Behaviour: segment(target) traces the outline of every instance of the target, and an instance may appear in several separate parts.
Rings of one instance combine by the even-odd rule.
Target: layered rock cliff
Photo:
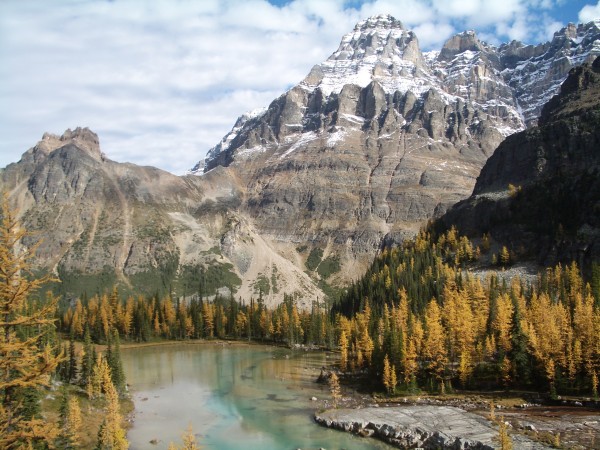
[[[396,242],[413,233],[426,221],[442,214],[447,208],[470,194],[483,164],[504,138],[536,122],[539,109],[546,98],[554,94],[570,68],[600,53],[600,28],[598,22],[568,27],[556,33],[551,42],[536,46],[525,46],[517,42],[495,47],[480,41],[474,32],[465,32],[450,38],[439,52],[421,53],[416,35],[393,17],[384,15],[370,18],[357,24],[354,30],[342,38],[339,48],[324,62],[313,67],[304,80],[270,104],[266,110],[241,117],[227,136],[209,152],[203,170],[208,173],[219,165],[233,169],[248,191],[241,208],[254,219],[261,234],[290,246],[308,243],[354,263],[367,254],[367,260],[383,241]],[[348,267],[342,272],[357,275]]]

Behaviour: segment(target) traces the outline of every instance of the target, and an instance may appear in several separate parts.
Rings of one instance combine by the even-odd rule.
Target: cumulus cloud
[[[67,127],[88,126],[99,134],[103,151],[112,159],[156,166],[180,174],[193,165],[228,132],[238,116],[246,111],[264,106],[303,78],[314,64],[321,62],[336,50],[342,35],[350,31],[358,21],[374,14],[390,13],[415,31],[424,50],[437,49],[454,33],[468,28],[479,30],[494,43],[510,38],[535,39],[559,23],[550,16],[531,15],[532,8],[548,10],[565,0],[370,0],[293,0],[278,6],[266,0],[155,0],[151,2],[90,0],[86,1],[3,0],[0,4],[0,96],[0,167],[15,161],[47,131],[61,134]],[[581,9],[580,18],[598,14],[598,6]]]
[[[600,19],[600,1],[595,5],[587,5],[582,8],[579,13],[579,18],[580,22],[586,23],[595,20]]]
[[[452,36],[456,31],[449,23],[441,23],[427,22],[416,26],[413,29],[418,38],[420,47],[425,49],[430,48],[438,49],[442,47],[446,40]]]

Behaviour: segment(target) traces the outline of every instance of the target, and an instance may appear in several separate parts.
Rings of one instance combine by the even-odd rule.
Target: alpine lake
[[[225,450],[244,449],[248,450],[341,449],[355,450],[390,449],[388,445],[373,439],[357,437],[350,434],[321,427],[314,422],[313,415],[317,409],[325,407],[325,400],[331,399],[328,386],[315,382],[322,367],[330,365],[333,356],[325,352],[310,352],[263,345],[248,345],[241,343],[192,343],[139,347],[122,350],[123,365],[135,406],[133,424],[128,433],[131,449],[166,449],[170,442],[181,445],[183,432],[191,425],[198,444],[204,449]]]

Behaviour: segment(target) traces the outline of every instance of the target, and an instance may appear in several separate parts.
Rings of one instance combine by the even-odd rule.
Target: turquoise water
[[[250,450],[337,449],[359,450],[392,448],[380,442],[320,427],[313,422],[312,415],[329,397],[328,388],[314,382],[322,366],[329,364],[326,353],[297,351],[265,346],[206,344],[161,346],[122,350],[124,367],[136,407],[134,423],[128,434],[132,449],[167,448],[169,442],[181,443],[181,435],[190,423],[202,448],[220,450],[246,449]],[[159,441],[157,445],[150,444],[151,440]],[[310,399],[317,396],[316,402]]]

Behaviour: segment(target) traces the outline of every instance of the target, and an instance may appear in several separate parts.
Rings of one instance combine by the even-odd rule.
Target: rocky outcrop
[[[343,37],[339,47],[326,61],[314,67],[303,81],[270,105],[266,119],[260,111],[241,116],[230,133],[219,144],[209,151],[204,171],[210,170],[218,165],[230,165],[238,153],[257,146],[275,142],[274,137],[280,138],[281,125],[291,134],[313,130],[322,114],[322,104],[330,105],[325,114],[336,108],[334,98],[349,84],[363,88],[375,80],[387,94],[412,94],[415,101],[410,105],[420,107],[418,100],[431,89],[437,90],[446,104],[459,99],[473,108],[480,108],[494,120],[494,126],[505,136],[536,122],[542,107],[556,92],[571,68],[593,60],[600,52],[600,21],[577,25],[570,24],[556,33],[550,42],[533,46],[514,41],[496,48],[479,40],[475,32],[467,31],[450,38],[439,52],[421,53],[416,34],[406,29],[401,22],[388,15],[379,15],[358,23],[352,32]],[[250,146],[246,141],[248,134],[263,139],[254,139]],[[233,141],[244,130],[243,137]]]
[[[463,232],[477,238],[487,232],[521,258],[532,258],[543,264],[554,264],[561,261],[577,261],[583,266],[600,257],[600,223],[597,212],[600,199],[600,57],[594,63],[572,69],[559,94],[543,108],[538,126],[509,137],[499,147],[483,168],[470,198],[456,205],[440,221],[447,226],[454,224]]]
[[[496,448],[495,441],[498,431],[486,420],[481,417],[454,407],[444,406],[404,406],[400,407],[345,409],[329,410],[315,415],[316,422],[324,426],[365,436],[371,436],[384,441],[398,448],[447,449],[465,449],[492,450]],[[512,436],[515,448],[524,449],[547,449],[548,447],[520,436]]]

